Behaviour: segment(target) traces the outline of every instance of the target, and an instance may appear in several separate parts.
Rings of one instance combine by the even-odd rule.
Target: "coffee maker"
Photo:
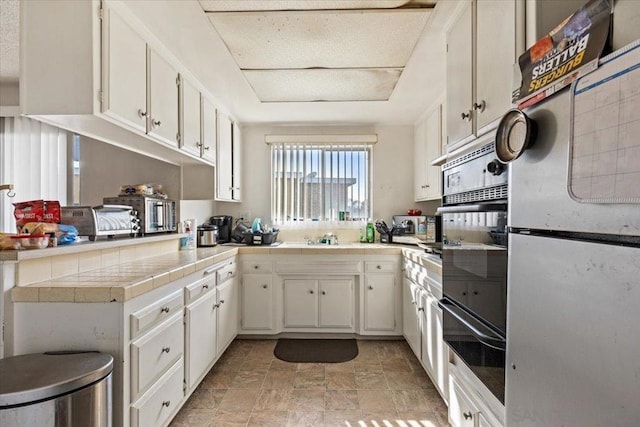
[[[210,217],[209,221],[212,225],[216,225],[218,228],[218,243],[227,243],[231,241],[231,231],[233,223],[233,217],[224,215],[218,215]]]

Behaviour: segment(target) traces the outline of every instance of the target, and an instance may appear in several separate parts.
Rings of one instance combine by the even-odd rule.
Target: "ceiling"
[[[366,0],[156,0],[122,2],[204,87],[218,107],[242,123],[309,124],[413,124],[432,105],[443,100],[445,83],[445,30],[460,0]],[[0,0],[0,30],[2,34],[0,80],[16,79],[19,69],[18,0]]]

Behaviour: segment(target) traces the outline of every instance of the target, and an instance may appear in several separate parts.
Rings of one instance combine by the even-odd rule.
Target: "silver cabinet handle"
[[[380,270],[382,268],[381,265],[377,265],[376,268]]]
[[[322,293],[321,291],[322,295],[326,295],[326,291],[322,291]]]
[[[214,310],[215,308],[219,308],[220,306],[220,304],[214,304],[213,306]]]
[[[314,291],[312,290],[309,291],[310,294],[314,294]]]
[[[368,289],[371,290],[375,289],[372,287],[374,286],[369,285]]]
[[[210,148],[210,146],[205,146],[203,147],[205,151],[209,150]]]
[[[147,112],[141,109],[139,109],[138,112],[138,116],[141,118],[145,118],[147,116]]]
[[[485,100],[481,100],[480,103],[473,102],[473,109],[477,111],[477,110],[481,110],[479,111],[482,112],[484,111],[486,107],[486,103]]]
[[[202,286],[203,289],[207,289],[210,287],[208,286],[210,285],[206,284]]]
[[[152,120],[152,124],[154,127],[158,127],[161,126],[161,121],[159,120]]]
[[[465,113],[466,112],[461,113],[461,118],[462,120],[471,121],[471,115],[472,111],[470,109],[469,111]]]
[[[233,275],[233,271],[229,271],[227,274],[227,276],[232,276]]]
[[[166,306],[161,308],[161,313],[169,313],[170,311],[170,307]]]
[[[196,145],[195,143],[196,147],[200,148],[201,147],[202,147],[203,144],[198,141],[196,141]]]
[[[169,407],[171,403],[171,401],[169,400],[165,401],[163,401],[162,404],[163,407]]]
[[[463,413],[464,419],[467,420],[472,418],[473,416],[473,415],[470,411],[468,412]]]
[[[224,304],[225,301],[224,300],[220,300],[220,304]]]
[[[423,189],[428,188],[431,186],[428,184],[423,185],[420,187]]]
[[[419,312],[424,311],[424,307],[418,307],[418,310]]]
[[[205,275],[205,276],[213,273],[217,271],[217,269],[215,268],[211,268],[211,269],[204,271],[203,275]]]
[[[161,352],[163,353],[167,353],[167,355],[170,351],[170,347],[163,347]]]
[[[266,289],[269,287],[265,284],[261,286],[264,288],[262,289]]]

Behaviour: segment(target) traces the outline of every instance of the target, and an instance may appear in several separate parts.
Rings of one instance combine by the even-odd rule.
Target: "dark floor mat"
[[[358,355],[358,349],[356,339],[279,339],[274,350],[274,354],[278,359],[290,362],[307,363],[337,363],[350,361]]]

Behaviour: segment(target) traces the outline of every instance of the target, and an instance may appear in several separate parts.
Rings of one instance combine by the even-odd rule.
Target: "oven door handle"
[[[451,206],[439,207],[436,212],[439,214],[456,213],[481,212],[507,212],[507,203],[478,203],[480,204],[467,205]]]
[[[506,340],[503,338],[495,335],[491,336],[485,333],[469,323],[463,316],[456,312],[454,304],[453,304],[445,299],[438,301],[438,306],[454,317],[466,327],[479,341],[488,346],[499,350],[506,351]],[[477,322],[478,326],[491,334],[491,331],[479,322]]]

